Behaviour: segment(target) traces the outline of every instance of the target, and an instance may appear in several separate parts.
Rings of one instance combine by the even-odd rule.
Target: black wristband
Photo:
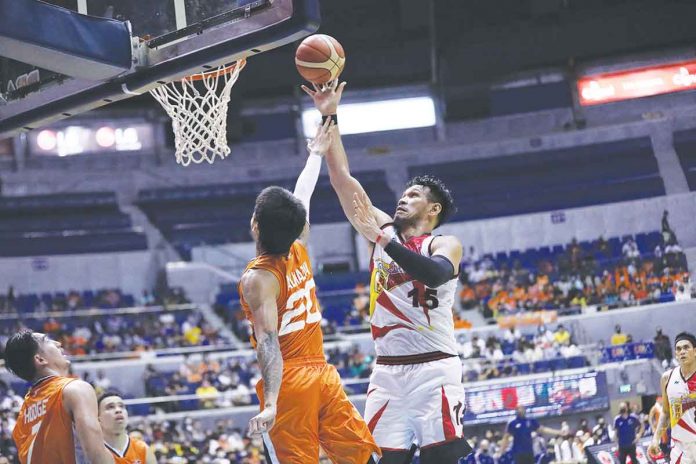
[[[454,267],[448,259],[441,255],[437,255],[430,257],[424,256],[407,248],[396,240],[391,240],[384,248],[385,252],[405,271],[413,278],[423,283],[430,288],[435,288],[445,283],[454,277]]]
[[[336,126],[338,123],[337,115],[335,114],[333,114],[331,115],[322,116],[322,125],[326,123],[327,119],[331,118],[331,119]]]

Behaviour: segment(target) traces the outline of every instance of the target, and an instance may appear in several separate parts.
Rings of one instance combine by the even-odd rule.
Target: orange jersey
[[[20,410],[13,433],[13,438],[17,446],[20,463],[25,464],[78,464],[87,462],[73,431],[73,422],[69,413],[65,410],[63,402],[63,388],[76,379],[64,377],[52,376],[43,379],[33,385],[24,398],[24,402]]]
[[[281,256],[261,255],[250,261],[245,270],[262,269],[272,273],[279,281],[280,291],[277,299],[278,317],[278,333],[281,352],[284,360],[302,357],[324,357],[321,324],[322,317],[316,295],[316,291],[312,269],[307,251],[301,242],[295,240],[287,256]],[[240,283],[239,288],[240,302],[246,316],[253,324],[253,316],[249,307],[243,296],[243,292]],[[252,334],[252,346],[256,347],[256,341]]]
[[[115,464],[146,464],[147,460],[147,454],[148,446],[144,441],[128,437],[128,441],[126,446],[125,451],[119,451],[105,443],[105,445],[111,452],[114,458]]]

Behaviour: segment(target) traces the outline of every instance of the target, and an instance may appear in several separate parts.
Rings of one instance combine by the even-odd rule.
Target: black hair
[[[254,213],[255,219],[258,226],[258,241],[265,252],[274,255],[287,254],[294,241],[301,235],[306,223],[306,211],[300,200],[287,190],[276,186],[272,186],[264,189],[256,198]]]
[[[692,346],[692,348],[696,348],[696,337],[692,334],[688,332],[684,331],[676,335],[675,340],[675,347],[678,342],[682,340],[686,340],[690,342]]]
[[[416,185],[420,185],[429,189],[428,196],[428,200],[433,203],[439,203],[442,208],[438,216],[438,220],[435,227],[437,227],[447,220],[447,219],[457,211],[451,191],[446,186],[442,180],[433,176],[427,175],[413,177],[407,184],[407,188]]]
[[[19,377],[29,382],[33,381],[37,374],[36,367],[34,363],[34,357],[39,351],[40,345],[32,331],[28,329],[23,329],[11,336],[6,344],[4,354],[5,364],[7,369]]]
[[[113,391],[108,391],[99,396],[98,401],[98,407],[101,405],[102,401],[110,397],[117,397],[122,398],[122,396],[120,393]]]

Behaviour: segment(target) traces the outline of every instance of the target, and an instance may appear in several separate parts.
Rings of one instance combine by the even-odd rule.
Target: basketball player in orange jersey
[[[59,342],[52,340],[46,335],[28,330],[22,330],[11,337],[6,344],[4,357],[7,368],[16,375],[32,384],[21,407],[13,433],[13,437],[18,449],[19,459],[22,464],[115,464],[111,454],[106,448],[98,419],[96,395],[92,386],[81,380],[68,377],[70,362],[65,356]]]
[[[450,192],[440,180],[430,176],[419,176],[410,181],[398,202],[393,218],[373,206],[360,183],[351,175],[348,160],[339,135],[340,121],[326,156],[331,182],[348,220],[371,244],[370,324],[377,356],[366,399],[365,417],[376,441],[383,451],[382,464],[409,463],[415,450],[414,444],[420,448],[420,462],[424,464],[456,464],[472,451],[463,435],[464,393],[461,362],[458,356],[458,345],[454,336],[453,309],[457,282],[457,272],[462,255],[462,245],[455,236],[431,235],[433,231],[456,209]],[[325,120],[337,120],[336,113],[345,84],[334,81],[322,87],[301,87],[312,99]]]
[[[674,464],[696,464],[696,338],[692,333],[682,332],[675,337],[675,355],[679,366],[665,372],[661,378],[661,385],[663,404],[662,411],[650,445],[648,451],[653,457],[660,453],[660,440],[667,427],[671,427],[671,442],[672,448],[669,455],[670,462]]]
[[[651,408],[648,414],[649,425],[652,431],[656,431],[659,425],[660,416],[664,413],[663,406],[663,400],[662,396],[658,396],[654,404]],[[659,441],[662,452],[665,457],[669,456],[669,430],[668,428],[663,431]]]
[[[250,261],[240,281],[239,291],[242,308],[253,326],[252,344],[256,350],[263,379],[256,386],[262,412],[250,420],[249,433],[263,436],[267,461],[273,464],[318,464],[320,446],[334,463],[347,464],[375,463],[380,452],[362,418],[345,394],[338,374],[334,366],[327,364],[324,353],[320,309],[317,301],[312,269],[306,247],[308,235],[309,204],[321,167],[321,160],[330,143],[330,120],[319,128],[314,140],[309,143],[310,155],[292,193],[279,187],[268,187],[258,195],[251,221],[252,234],[256,243],[257,258]]]
[[[154,452],[144,441],[130,437],[127,432],[129,416],[123,400],[117,393],[108,392],[99,397],[98,401],[99,419],[104,437],[106,447],[113,453],[115,464],[157,464]]]

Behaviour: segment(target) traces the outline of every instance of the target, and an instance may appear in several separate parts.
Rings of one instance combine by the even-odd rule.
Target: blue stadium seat
[[[160,229],[163,234],[185,257],[190,258],[191,250],[194,246],[250,241],[248,221],[252,214],[256,195],[269,184],[277,185],[290,189],[294,186],[296,178],[284,178],[262,182],[257,182],[157,189],[147,189],[139,192],[137,205],[146,213],[153,224]],[[314,224],[332,222],[345,221],[344,214],[328,178],[324,176],[319,179],[313,197],[310,222]],[[353,174],[359,179],[375,205],[387,211],[394,211],[396,202],[394,193],[388,188],[385,171],[359,172]]]
[[[531,153],[525,156],[489,158],[409,167],[409,175],[415,175],[428,172],[443,179],[453,191],[460,209],[454,220],[468,220],[592,205],[664,195],[665,191],[648,137],[588,145]]]

